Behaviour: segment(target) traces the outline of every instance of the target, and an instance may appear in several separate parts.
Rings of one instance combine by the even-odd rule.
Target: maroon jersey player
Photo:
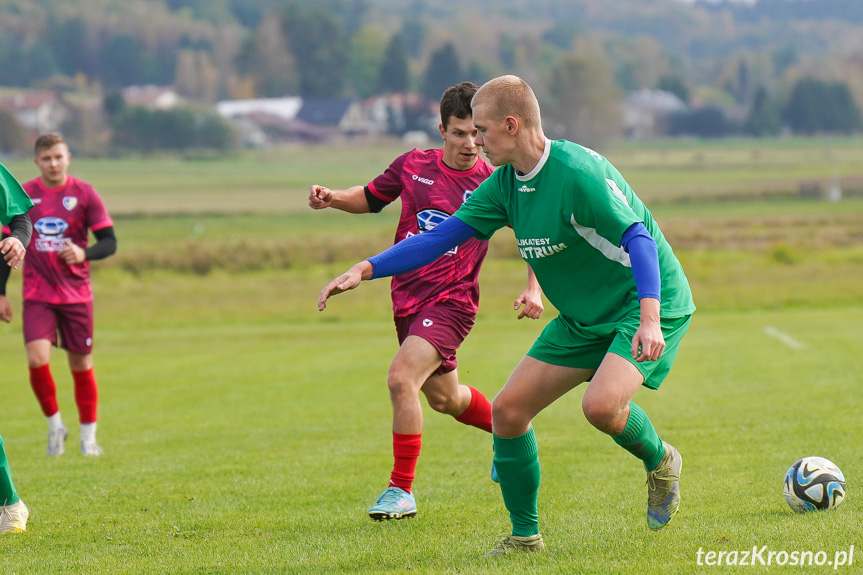
[[[81,429],[81,452],[87,456],[101,455],[102,451],[96,441],[96,431],[98,391],[92,360],[93,332],[93,296],[90,283],[89,261],[108,257],[117,250],[113,222],[99,195],[92,186],[67,174],[70,158],[69,150],[63,138],[55,133],[39,136],[35,144],[35,162],[42,175],[22,186],[35,203],[29,214],[33,224],[33,236],[27,252],[23,273],[23,327],[32,388],[49,424],[48,455],[63,455],[67,431],[59,411],[55,385],[49,364],[52,346],[59,345],[66,350],[74,384],[74,393]],[[97,241],[88,247],[88,235],[91,230]]]
[[[491,404],[482,393],[458,382],[456,351],[474,324],[479,298],[478,274],[487,250],[487,243],[472,238],[432,263],[418,270],[395,276],[392,281],[392,298],[396,329],[400,347],[390,365],[388,383],[393,409],[393,445],[394,463],[388,486],[368,512],[376,520],[413,517],[417,511],[412,488],[417,460],[420,454],[423,416],[419,393],[421,389],[433,410],[453,416],[458,422],[491,432]],[[442,149],[412,150],[395,159],[385,172],[365,186],[356,186],[343,190],[332,190],[320,185],[310,186],[309,204],[313,209],[333,208],[352,213],[378,212],[400,197],[403,206],[394,242],[430,229],[453,214],[478,186],[494,169],[479,156],[469,102],[478,87],[468,82],[446,89],[440,104]],[[523,308],[518,317],[539,318],[543,310],[541,291],[528,266],[528,285],[515,301],[514,309]]]

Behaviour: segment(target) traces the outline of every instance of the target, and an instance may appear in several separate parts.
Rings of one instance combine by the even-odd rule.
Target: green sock
[[[13,485],[2,437],[0,435],[0,506],[4,506],[13,504],[19,502],[19,497]]]
[[[494,434],[494,464],[496,468],[505,505],[510,514],[513,530],[512,534],[518,536],[531,536],[539,533],[537,499],[540,477],[540,468],[538,456],[538,450],[533,427],[528,432],[521,436],[513,438],[501,438]]]
[[[621,434],[611,437],[616,443],[643,461],[646,470],[651,471],[657,467],[665,454],[665,450],[659,437],[653,425],[645,412],[633,402],[629,402],[630,414],[625,428]]]

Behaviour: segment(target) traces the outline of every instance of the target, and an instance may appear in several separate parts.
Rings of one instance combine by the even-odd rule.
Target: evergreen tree
[[[678,74],[668,74],[660,77],[655,88],[675,94],[682,101],[688,105],[690,101],[690,97],[689,90],[684,79]]]
[[[430,101],[438,101],[446,89],[462,81],[461,65],[454,44],[448,42],[432,54],[424,78],[422,92]]]
[[[765,87],[761,85],[756,91],[751,108],[743,126],[744,133],[760,137],[778,134],[781,129],[781,123],[779,109],[776,103],[771,100]]]
[[[310,5],[295,1],[284,8],[281,15],[284,36],[295,59],[300,79],[300,95],[307,97],[331,98],[342,96],[348,61],[348,46],[345,34],[338,21],[331,12],[318,4]]]
[[[80,72],[91,75],[97,72],[87,65],[88,60],[84,57],[89,51],[86,43],[87,31],[87,25],[81,16],[62,21],[52,18],[49,22],[46,40],[49,45],[60,70],[64,74],[72,76]]]
[[[381,92],[407,92],[409,88],[409,59],[405,43],[401,34],[394,34],[390,40],[384,53],[379,72],[378,89]]]
[[[812,134],[821,132],[848,133],[859,131],[863,126],[860,111],[854,102],[847,84],[843,82],[828,83],[811,77],[799,79],[794,85],[789,101],[782,111],[782,117],[795,133]]]

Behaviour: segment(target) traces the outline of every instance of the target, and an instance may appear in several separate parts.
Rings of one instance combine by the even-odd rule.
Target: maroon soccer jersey
[[[23,299],[58,304],[82,303],[92,301],[92,295],[88,262],[70,266],[63,261],[57,253],[65,248],[67,239],[83,248],[88,244],[88,230],[98,230],[114,225],[99,195],[89,184],[68,176],[66,186],[51,189],[43,187],[38,178],[24,184],[24,188],[33,201],[34,206],[28,213],[33,223],[33,235],[27,251],[23,272]]]
[[[472,169],[464,171],[454,170],[442,162],[443,149],[422,150],[415,149],[395,159],[386,171],[368,184],[368,190],[379,199],[390,202],[401,196],[402,210],[395,236],[395,243],[411,236],[431,229],[455,213],[476,187],[492,173],[493,168],[480,157]],[[428,265],[410,272],[393,276],[392,283],[393,314],[399,317],[415,314],[429,304],[454,301],[475,314],[478,308],[479,292],[478,277],[481,264],[487,253],[488,243],[472,238]]]

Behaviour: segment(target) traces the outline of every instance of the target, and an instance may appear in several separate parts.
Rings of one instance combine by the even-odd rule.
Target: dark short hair
[[[447,89],[441,98],[440,107],[441,123],[446,130],[450,118],[453,117],[463,119],[472,117],[471,101],[478,88],[478,86],[471,82],[463,82]]]
[[[47,133],[49,134],[44,134],[38,137],[34,145],[34,152],[37,156],[41,150],[49,149],[58,144],[66,143],[65,139],[61,135],[54,133]]]

